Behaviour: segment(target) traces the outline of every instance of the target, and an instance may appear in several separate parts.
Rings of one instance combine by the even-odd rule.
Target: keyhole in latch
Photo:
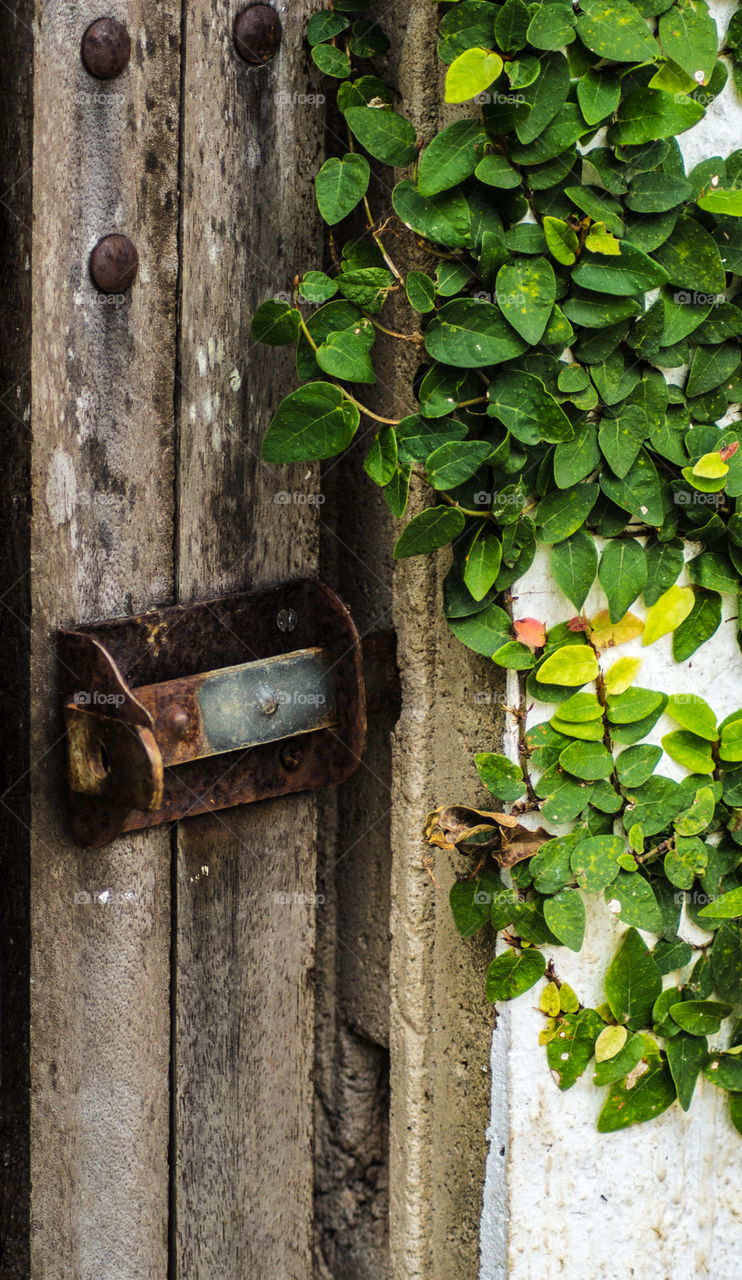
[[[95,777],[101,779],[106,777],[110,771],[110,765],[107,753],[103,744],[100,740],[96,739],[91,743],[88,755],[88,763],[91,770]]]

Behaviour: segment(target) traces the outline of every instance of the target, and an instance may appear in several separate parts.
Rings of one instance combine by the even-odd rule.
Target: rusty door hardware
[[[239,12],[234,22],[233,35],[236,50],[243,59],[251,64],[260,65],[269,61],[278,51],[282,34],[282,25],[278,13],[271,6],[263,4],[254,4]]]
[[[95,286],[100,292],[108,294],[122,294],[131,287],[136,276],[139,262],[137,250],[129,238],[120,234],[113,234],[104,237],[96,244],[90,255],[89,266],[91,278]]]
[[[129,33],[123,24],[111,17],[103,17],[94,21],[86,28],[81,41],[81,57],[86,70],[98,79],[109,79],[117,77],[127,66],[130,58],[131,44]]]
[[[60,633],[59,648],[73,836],[84,847],[101,847],[119,834],[200,813],[342,782],[357,769],[365,745],[367,688],[370,711],[396,710],[399,696],[393,633],[378,632],[363,643],[346,607],[329,587],[316,581],[298,581],[275,587],[152,612]]]

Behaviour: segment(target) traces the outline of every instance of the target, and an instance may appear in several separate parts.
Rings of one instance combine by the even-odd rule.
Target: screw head
[[[288,608],[284,608],[279,611],[276,621],[278,629],[284,632],[289,632],[294,630],[298,623],[298,614],[292,609]]]
[[[289,772],[297,770],[301,764],[303,752],[303,747],[295,740],[284,745],[280,751],[280,760],[283,767]]]
[[[275,713],[279,705],[280,697],[276,689],[266,683],[257,686],[255,692],[257,709],[261,715],[269,716]]]
[[[255,65],[267,63],[277,52],[281,41],[282,27],[279,15],[271,6],[263,4],[254,4],[241,11],[234,21],[233,36],[237,52],[246,61]]]
[[[129,238],[119,234],[113,234],[102,238],[95,246],[90,256],[89,265],[90,273],[93,283],[100,292],[111,294],[123,293],[131,287],[136,276],[139,262],[137,250]]]
[[[98,18],[86,28],[81,41],[81,55],[84,66],[89,73],[99,79],[111,79],[121,74],[128,64],[131,50],[131,42],[129,34],[125,26],[112,17]]]
[[[184,707],[174,706],[168,709],[164,718],[164,728],[176,738],[181,740],[186,738],[191,727],[191,717]]]

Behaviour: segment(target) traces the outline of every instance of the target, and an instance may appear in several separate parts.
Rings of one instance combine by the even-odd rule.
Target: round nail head
[[[95,286],[100,292],[110,294],[122,294],[130,288],[136,276],[139,262],[136,248],[128,237],[118,234],[113,234],[102,238],[96,245],[90,256],[90,275]]]
[[[269,61],[278,51],[282,34],[282,27],[279,15],[270,5],[254,4],[241,11],[236,17],[233,30],[234,42],[238,53],[246,61],[255,65],[260,65]]]
[[[81,55],[84,66],[89,73],[99,79],[111,79],[121,74],[128,64],[131,51],[131,42],[129,34],[125,26],[114,18],[104,17],[96,20],[88,26],[83,35],[81,43]]]

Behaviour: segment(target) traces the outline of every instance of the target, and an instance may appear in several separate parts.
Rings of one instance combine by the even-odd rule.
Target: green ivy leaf
[[[690,216],[682,215],[677,221],[671,235],[655,250],[655,257],[667,273],[670,283],[682,289],[707,294],[717,294],[725,288],[726,278],[718,246],[709,232]]]
[[[615,903],[619,908],[617,913],[622,923],[644,930],[657,933],[662,932],[662,914],[651,885],[640,873],[621,870],[615,880],[604,891],[604,897],[613,911]]]
[[[539,528],[539,539],[547,544],[561,542],[575,533],[580,529],[594,507],[598,494],[598,486],[594,483],[581,483],[560,492],[550,494],[541,500],[536,512],[536,522]]]
[[[675,583],[682,570],[684,561],[683,544],[679,539],[673,539],[668,542],[651,539],[645,544],[645,552],[647,567],[647,578],[644,588],[643,596],[645,604],[649,607],[656,603],[660,596]]]
[[[420,313],[426,313],[434,310],[436,291],[434,283],[426,273],[418,271],[410,271],[407,276],[405,284],[406,295],[411,306]]]
[[[492,897],[503,888],[498,874],[485,871],[478,877],[456,882],[452,885],[449,896],[450,907],[457,930],[463,938],[471,937],[489,922]]]
[[[627,812],[627,819],[641,826],[645,837],[657,834],[671,823],[682,807],[678,784],[672,780],[661,775],[653,775],[646,784],[633,789],[629,797],[631,806]]]
[[[571,855],[571,865],[580,887],[590,893],[600,892],[615,880],[619,872],[619,865],[617,859],[624,853],[624,840],[619,836],[603,835],[581,839]]]
[[[646,782],[652,775],[663,754],[660,747],[646,744],[629,747],[620,753],[616,759],[616,768],[618,779],[622,786],[630,788],[640,786]]]
[[[574,281],[588,289],[621,296],[628,296],[658,287],[669,278],[664,268],[639,249],[626,242],[622,242],[620,256],[607,258],[602,255],[584,253],[572,273]]]
[[[712,774],[714,769],[711,744],[691,732],[684,730],[677,730],[663,736],[662,745],[668,755],[693,773]]]
[[[255,341],[274,346],[288,345],[297,341],[301,316],[299,311],[284,302],[269,298],[258,306],[251,322],[250,336]]]
[[[591,68],[579,80],[577,86],[577,94],[580,107],[587,123],[591,125],[596,125],[614,113],[620,100],[621,84],[613,72]]]
[[[713,71],[717,57],[718,39],[716,25],[704,0],[677,0],[659,19],[659,38],[665,53],[697,83],[707,83]]]
[[[340,79],[345,79],[350,76],[351,68],[349,60],[344,51],[329,44],[321,43],[314,46],[311,50],[312,59],[323,74]]]
[[[578,424],[572,439],[558,444],[553,457],[554,477],[559,489],[566,489],[582,480],[600,465],[600,453],[597,442],[597,432],[595,424],[589,420]]]
[[[346,398],[340,388],[325,382],[314,382],[292,393],[282,401],[272,419],[262,445],[261,456],[266,462],[277,463],[318,460],[329,458],[343,451],[350,443],[359,425],[360,416],[357,407]]]
[[[397,441],[394,429],[390,426],[384,426],[377,434],[364,461],[364,468],[370,479],[376,484],[383,487],[389,483],[395,474],[397,466]]]
[[[345,118],[352,133],[357,140],[372,156],[383,164],[391,166],[407,166],[416,158],[417,153],[415,129],[411,122],[387,107],[354,106],[345,110]]]
[[[547,215],[543,218],[543,228],[548,249],[556,260],[564,265],[572,265],[576,260],[577,252],[579,248],[579,239],[574,229],[561,219]]]
[[[720,1029],[722,1020],[732,1012],[732,1006],[728,1004],[706,1000],[684,1000],[670,1007],[669,1011],[672,1018],[683,1030],[692,1035],[701,1037],[718,1033]]]
[[[588,743],[575,741],[563,750],[559,757],[560,766],[571,774],[586,781],[596,781],[610,776],[613,770],[613,758],[610,751],[601,743],[597,742]]]
[[[477,368],[495,364],[522,354],[526,345],[508,324],[494,304],[483,301],[458,299],[446,304],[428,326],[425,332],[425,348],[434,359],[461,368]]]
[[[742,924],[737,920],[725,920],[716,932],[711,952],[711,965],[715,989],[722,998],[735,1005],[739,1004],[742,999]]]
[[[582,529],[551,549],[551,571],[558,587],[577,609],[581,609],[594,582],[597,568],[597,552],[594,540]]]
[[[490,792],[502,803],[512,803],[520,799],[526,792],[522,771],[519,766],[510,761],[504,755],[495,753],[476,753],[474,760],[480,779]]]
[[[460,511],[454,508],[444,505],[426,509],[412,519],[402,532],[394,548],[394,558],[399,559],[417,555],[436,550],[452,541],[463,531],[465,523],[464,517]]]
[[[520,143],[528,144],[536,140],[553,120],[565,103],[570,83],[570,74],[567,60],[561,52],[551,52],[542,58],[540,74],[524,95],[528,110],[515,118],[515,127]]]
[[[620,538],[608,542],[602,554],[598,574],[599,580],[608,601],[611,622],[616,623],[623,617],[629,607],[642,591],[646,581],[647,573],[646,559],[643,548],[633,539]]]
[[[424,197],[432,196],[455,186],[473,174],[484,153],[484,148],[488,138],[479,120],[461,120],[450,125],[435,136],[421,157],[418,174],[418,191]]]
[[[324,372],[342,380],[366,384],[374,383],[376,379],[365,336],[354,331],[344,330],[330,333],[314,355],[318,364]]]
[[[704,1077],[716,1086],[732,1091],[742,1091],[742,1060],[734,1053],[713,1053],[703,1071]]]
[[[605,983],[606,996],[612,1013],[618,1023],[636,1027],[651,1025],[652,1008],[662,988],[662,978],[658,967],[647,946],[635,928],[631,927],[628,931],[621,947],[611,963],[606,974]]]
[[[540,951],[529,948],[518,954],[511,949],[496,958],[488,968],[486,983],[486,994],[489,1002],[513,999],[531,988],[543,976],[546,966],[545,958]]]
[[[547,1059],[549,1067],[556,1077],[560,1091],[568,1090],[584,1072],[594,1054],[596,1039],[605,1025],[595,1009],[584,1009],[578,1013],[567,1013],[559,1019],[557,1033],[547,1046]]]
[[[482,525],[476,532],[465,555],[464,581],[474,599],[480,601],[487,595],[497,579],[502,559],[502,547],[500,541]]]
[[[675,1084],[669,1071],[664,1065],[653,1065],[629,1087],[628,1080],[619,1082],[612,1087],[598,1119],[597,1126],[599,1133],[610,1133],[656,1118],[672,1104],[676,1096]]]
[[[310,47],[332,39],[350,26],[350,20],[342,15],[327,9],[313,14],[308,23],[307,30],[307,39]]]
[[[556,295],[556,282],[553,269],[545,258],[539,257],[532,261],[522,258],[517,258],[501,267],[497,277],[497,301],[501,311],[516,331],[531,345],[540,341],[550,317]]]
[[[507,426],[515,438],[526,444],[535,445],[543,440],[552,443],[570,440],[573,433],[573,426],[556,400],[546,389],[542,381],[532,373],[508,371],[495,377],[488,388],[488,414],[497,418]]]
[[[637,89],[621,102],[618,110],[616,123],[609,129],[608,139],[611,144],[635,145],[649,143],[656,139],[670,138],[689,130],[702,119],[705,113],[704,108],[690,97],[670,94],[658,89]]]
[[[495,604],[491,604],[486,608],[472,616],[447,619],[448,625],[454,636],[470,649],[489,658],[510,639],[510,620],[505,611]]]
[[[434,197],[423,197],[410,180],[403,180],[394,187],[392,194],[392,204],[401,221],[412,231],[437,244],[443,244],[450,248],[463,248],[471,245],[471,215],[466,199],[458,190],[450,191]]]
[[[581,949],[584,939],[586,915],[584,902],[579,891],[565,888],[545,899],[543,905],[544,917],[547,925],[559,942],[576,952]]]
[[[690,1106],[696,1082],[707,1053],[707,1044],[705,1039],[681,1034],[667,1042],[666,1049],[668,1065],[676,1087],[678,1100],[683,1110],[687,1112]]]
[[[708,905],[703,907],[697,914],[702,921],[706,919],[736,919],[742,917],[742,886],[717,897]]]
[[[577,33],[586,47],[603,58],[618,62],[643,62],[656,60],[659,52],[646,24],[635,7],[626,0],[582,0],[580,16],[577,21]]]
[[[434,489],[444,491],[454,488],[463,483],[476,473],[485,459],[491,451],[491,447],[487,442],[466,440],[444,443],[427,457],[426,468],[429,481]]]
[[[671,716],[677,723],[709,742],[714,742],[718,739],[719,735],[715,713],[706,701],[698,695],[688,693],[672,694],[668,699],[666,707],[667,714]]]

